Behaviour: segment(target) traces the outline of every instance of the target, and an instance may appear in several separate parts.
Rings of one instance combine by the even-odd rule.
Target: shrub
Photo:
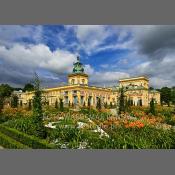
[[[30,148],[28,146],[24,145],[23,144],[16,141],[6,135],[4,135],[4,134],[0,132],[0,146],[1,144],[4,148],[13,149],[23,149]]]
[[[36,137],[28,135],[17,130],[12,128],[7,128],[9,127],[3,126],[1,124],[0,129],[0,131],[6,135],[26,145],[32,148],[38,149],[36,148],[43,149],[45,148],[49,149],[54,148],[54,146],[49,144],[44,140],[39,139]]]
[[[60,106],[59,106],[61,113],[64,109],[63,99],[60,98],[60,104],[59,102]]]
[[[145,126],[147,127],[139,128],[130,128],[120,127],[116,127],[111,130],[108,131],[110,134],[111,139],[107,141],[111,143],[109,144],[108,142],[108,147],[111,148],[119,148],[119,149],[123,148],[128,149],[128,148],[137,149],[143,149],[147,148],[152,149],[170,149],[175,148],[175,133],[173,130],[169,130],[157,129],[153,127]]]
[[[26,110],[22,108],[7,108],[3,109],[0,115],[0,123],[6,122],[6,121],[15,119],[24,118],[31,116],[31,112]]]
[[[58,107],[58,102],[56,98],[55,105],[56,110]]]
[[[71,148],[76,149],[78,148],[81,142],[85,142],[87,143],[87,147],[85,148],[90,148],[90,146],[92,143],[93,142],[95,144],[94,142],[97,142],[97,137],[99,141],[99,134],[97,133],[92,133],[91,131],[83,130],[76,128],[68,128],[58,127],[57,129],[51,130],[50,131],[48,135],[48,139],[51,141],[57,140],[59,144],[59,146],[66,143],[67,148]]]
[[[17,108],[18,107],[19,99],[17,95],[13,95],[11,101],[11,107],[13,108]]]
[[[32,108],[32,104],[31,100],[32,102],[31,98],[28,103],[28,110],[30,111]]]
[[[21,118],[19,119],[11,120],[4,123],[3,125],[8,127],[16,129],[27,134],[32,135],[33,135],[33,128],[34,130],[32,120],[31,118]]]
[[[153,99],[153,97],[150,102],[150,111],[149,112],[154,115],[156,115],[155,108],[155,103]]]
[[[123,86],[120,90],[119,104],[119,111],[118,111],[120,115],[122,112],[125,112],[125,100],[124,89]]]

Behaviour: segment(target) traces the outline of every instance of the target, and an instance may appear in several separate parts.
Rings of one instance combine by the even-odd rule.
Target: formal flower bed
[[[23,108],[5,108],[5,110],[4,108],[0,114],[0,123],[6,122],[6,121],[15,119],[26,118],[31,116],[32,114],[32,112],[27,110]]]
[[[156,110],[156,115],[152,115],[146,107],[131,107],[130,112],[123,113],[119,116],[110,113],[110,109],[100,110],[100,111],[93,109],[83,108],[79,111],[69,110],[62,112],[52,107],[46,107],[44,110],[44,122],[47,133],[46,143],[52,143],[53,148],[66,149],[64,148],[79,149],[91,149],[116,148],[120,149],[137,148],[175,148],[175,135],[174,126],[175,116],[172,109],[168,108],[160,107]],[[15,148],[15,143],[17,144],[16,148],[25,148],[25,144],[31,147],[33,137],[37,144],[34,147],[38,145],[35,136],[32,136],[33,130],[33,124],[31,119],[32,113],[24,109],[7,109],[3,111],[4,116],[9,116],[8,120],[3,122],[3,126],[8,128],[2,130],[0,137],[1,137],[4,144],[6,143],[9,148]],[[21,143],[16,142],[8,136],[16,139],[16,141],[20,141]],[[5,139],[4,134],[8,134],[7,139]]]

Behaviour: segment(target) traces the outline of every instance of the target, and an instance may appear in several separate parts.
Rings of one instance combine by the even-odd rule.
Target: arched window
[[[82,84],[85,84],[85,79],[82,79]]]
[[[73,78],[71,81],[71,84],[75,84],[75,80]]]

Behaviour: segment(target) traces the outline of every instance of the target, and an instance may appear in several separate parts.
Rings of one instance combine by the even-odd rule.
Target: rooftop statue
[[[77,57],[77,62],[74,63],[73,65],[74,65],[73,69],[73,73],[84,73],[84,68],[82,67],[84,67],[82,63],[81,64],[80,59],[81,58]]]

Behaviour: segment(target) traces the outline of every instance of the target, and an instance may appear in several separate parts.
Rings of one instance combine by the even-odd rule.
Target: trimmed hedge
[[[31,136],[21,132],[15,129],[6,127],[7,126],[0,125],[0,132],[1,132],[10,137],[18,141],[19,142],[28,146],[35,149],[52,149],[56,148],[55,146],[48,143],[44,140],[42,140],[38,138],[34,137],[36,136]]]
[[[0,145],[4,147],[4,148],[11,149],[25,149],[29,148],[29,147],[21,143],[20,143],[4,134],[0,132]]]

